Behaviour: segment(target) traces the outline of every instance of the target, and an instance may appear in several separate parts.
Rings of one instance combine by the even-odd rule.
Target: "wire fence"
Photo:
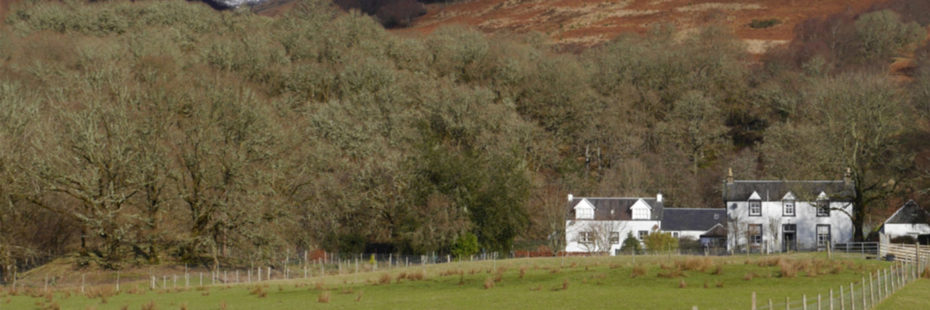
[[[867,278],[863,276],[860,281],[830,289],[826,291],[798,296],[787,296],[782,300],[769,299],[765,301],[757,300],[755,291],[751,296],[752,302],[751,310],[772,310],[779,309],[792,310],[825,309],[854,310],[858,309],[863,310],[875,308],[879,303],[907,285],[920,277],[921,264],[905,262],[869,274]]]
[[[485,253],[457,259],[450,255],[405,255],[378,253],[340,255],[334,253],[318,252],[313,256],[306,252],[299,256],[290,256],[278,262],[266,262],[244,266],[214,267],[162,266],[157,268],[108,271],[100,270],[78,273],[73,272],[41,274],[33,272],[27,274],[15,274],[6,287],[13,290],[41,290],[45,292],[56,290],[75,290],[85,294],[88,289],[105,286],[118,292],[129,287],[136,289],[142,287],[154,290],[161,289],[182,289],[221,285],[260,283],[275,280],[289,280],[318,278],[336,275],[345,275],[410,268],[438,264],[472,261],[495,261],[502,259],[498,253]]]

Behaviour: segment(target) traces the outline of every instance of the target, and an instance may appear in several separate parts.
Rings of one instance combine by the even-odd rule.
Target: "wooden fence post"
[[[768,309],[773,310],[774,310],[773,306],[773,302],[771,298],[769,298],[768,301]]]
[[[840,306],[841,310],[845,310],[845,298],[842,284],[840,287]]]
[[[119,292],[120,290],[120,272],[118,269],[117,273],[116,286],[116,291]]]
[[[790,297],[786,297],[785,300],[785,306],[786,310],[791,310],[790,303]]]
[[[834,297],[833,290],[831,287],[829,295],[829,310],[834,310]]]
[[[850,284],[849,294],[850,292],[850,305],[852,310],[855,310],[855,305],[856,303],[854,295],[854,286],[852,282]],[[865,310],[867,309],[862,309]]]
[[[85,274],[82,273],[81,278],[82,279],[81,284],[81,293],[84,294],[85,292]]]
[[[867,299],[865,287],[865,279],[866,278],[862,277],[862,282],[861,280],[860,285],[862,288],[862,302],[863,310],[867,310],[868,309],[867,304]]]
[[[802,294],[802,308],[803,310],[807,310],[807,303],[806,294]]]
[[[756,293],[757,292],[752,292],[751,299],[751,305],[752,303],[751,309],[753,310],[757,310],[757,305],[756,300],[757,302]]]

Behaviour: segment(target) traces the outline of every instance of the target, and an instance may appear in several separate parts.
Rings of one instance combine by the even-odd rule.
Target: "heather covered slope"
[[[624,33],[644,33],[653,23],[671,23],[682,29],[694,29],[711,24],[724,25],[745,41],[750,52],[761,53],[773,46],[783,45],[794,38],[795,27],[808,19],[819,18],[846,11],[859,12],[886,1],[876,0],[835,0],[815,1],[749,0],[715,1],[711,0],[688,1],[684,0],[627,0],[605,1],[577,0],[547,1],[478,0],[429,5],[427,14],[417,19],[410,30],[428,32],[442,25],[459,24],[470,25],[487,32],[523,32],[534,31],[544,33],[552,43],[565,46],[588,47],[606,42]]]

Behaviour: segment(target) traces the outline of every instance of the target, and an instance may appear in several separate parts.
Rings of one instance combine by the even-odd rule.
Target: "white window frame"
[[[816,205],[817,209],[816,214],[817,217],[829,217],[831,212],[830,207],[830,200],[826,199],[818,199]]]
[[[579,237],[579,243],[584,244],[592,244],[594,241],[594,232],[585,231],[581,231]]]
[[[761,217],[762,215],[762,204],[761,200],[749,200],[748,202],[749,216],[756,217]]]
[[[831,225],[827,224],[817,224],[815,227],[815,235],[817,247],[825,247],[829,245],[832,240],[832,236]],[[821,228],[825,228],[825,234],[821,233]]]
[[[639,230],[638,233],[638,239],[643,240],[646,236],[650,235],[649,234],[648,230]]]
[[[764,228],[762,224],[748,224],[748,228],[749,242],[752,245],[761,245],[764,240]],[[758,228],[758,234],[753,234],[755,229],[753,228]]]
[[[610,232],[610,236],[609,240],[610,244],[620,244],[620,233],[615,231],[611,231],[613,232]]]
[[[796,204],[795,200],[787,200],[783,201],[783,216],[788,216],[792,217],[796,216]]]

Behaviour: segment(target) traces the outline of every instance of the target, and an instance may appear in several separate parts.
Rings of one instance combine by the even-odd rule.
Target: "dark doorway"
[[[797,241],[796,224],[783,224],[783,235],[782,242],[783,252],[797,251]]]

